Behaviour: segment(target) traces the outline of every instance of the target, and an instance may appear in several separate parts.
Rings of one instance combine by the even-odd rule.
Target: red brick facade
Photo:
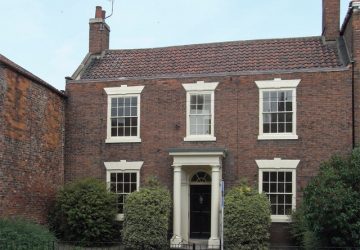
[[[346,21],[339,34],[339,0],[323,0],[323,35],[321,44],[315,47],[316,41],[299,40],[296,49],[291,48],[293,41],[285,40],[258,41],[259,52],[249,56],[246,47],[256,46],[256,43],[244,43],[244,48],[235,43],[209,45],[205,50],[202,46],[164,48],[149,50],[131,50],[117,51],[105,50],[100,59],[90,58],[86,67],[77,71],[75,75],[77,80],[67,80],[66,92],[69,97],[66,108],[66,135],[65,182],[92,176],[106,181],[106,170],[103,162],[117,162],[121,160],[144,162],[140,174],[142,184],[148,176],[157,176],[171,191],[173,187],[173,158],[169,154],[169,148],[187,149],[212,148],[226,148],[226,155],[223,160],[222,173],[226,190],[246,178],[253,187],[258,185],[259,168],[254,160],[279,158],[301,160],[296,170],[296,204],[301,203],[302,192],[310,179],[317,174],[320,163],[328,159],[335,154],[343,155],[351,152],[354,142],[360,141],[360,108],[358,104],[360,97],[360,70],[356,61],[354,73],[350,61],[360,56],[360,15],[357,9],[350,10]],[[285,80],[301,79],[296,89],[297,112],[296,117],[298,139],[290,140],[259,140],[259,90],[255,81],[273,80],[276,77]],[[105,143],[107,136],[107,95],[103,88],[118,87],[122,85],[135,86],[144,86],[141,96],[140,132],[142,141],[137,143]],[[216,142],[195,142],[183,141],[186,134],[186,92],[182,83],[196,83],[197,81],[212,82],[220,82],[215,91],[214,123]],[[289,242],[287,224],[275,223],[272,226],[272,244]],[[239,57],[222,63],[222,59],[234,55]],[[317,48],[325,54],[319,54],[315,51],[309,52],[310,47]],[[226,68],[223,63],[230,63],[228,73],[220,71]],[[292,58],[281,68],[286,58]],[[279,55],[272,55],[273,51],[279,51]],[[117,64],[116,57],[123,63]],[[201,54],[208,48],[209,53]],[[274,47],[283,46],[283,50]],[[180,53],[188,53],[185,57]],[[265,60],[269,65],[262,64]]]
[[[301,159],[297,171],[297,197],[300,202],[302,191],[309,179],[316,174],[320,163],[335,154],[347,154],[352,150],[351,93],[350,70],[343,71],[303,73],[223,77],[209,77],[178,79],[163,79],[88,83],[68,82],[66,91],[68,95],[66,128],[67,132],[66,143],[66,164],[65,175],[66,181],[92,176],[106,181],[104,162],[121,160],[136,161],[145,161],[140,175],[142,181],[150,176],[156,176],[171,189],[173,181],[172,159],[167,152],[168,148],[225,147],[228,151],[223,163],[223,176],[227,189],[245,177],[254,187],[258,181],[258,168],[254,160],[279,158],[286,159]],[[281,140],[261,141],[257,140],[259,129],[259,91],[255,84],[255,80],[268,80],[277,77],[284,79],[301,79],[297,92],[297,112],[298,140]],[[104,87],[114,87],[122,84],[146,86],[141,95],[141,143],[106,144],[107,96],[104,91]],[[185,105],[186,95],[181,83],[196,82],[198,79],[207,82],[219,81],[219,85],[215,92],[215,130],[216,142],[184,142],[186,123],[186,110]]]
[[[64,169],[64,101],[64,95],[45,85],[36,81],[33,76],[29,77],[28,72],[19,72],[18,66],[12,63],[10,66],[0,61],[0,181],[0,217],[24,217],[42,223],[46,223],[47,212],[57,190],[63,185],[64,179],[63,175]]]

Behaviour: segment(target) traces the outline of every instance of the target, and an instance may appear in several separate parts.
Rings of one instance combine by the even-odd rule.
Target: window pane
[[[278,204],[284,204],[285,202],[285,200],[284,195],[278,195]]]
[[[285,195],[285,203],[288,204],[292,204],[292,195]]]
[[[190,98],[190,103],[191,105],[196,104],[196,95],[191,95]]]
[[[130,182],[130,173],[125,173],[124,176],[124,182]]]
[[[291,133],[292,131],[292,123],[286,123],[286,132]]]
[[[283,102],[285,99],[285,92],[279,92],[278,95],[278,101]]]
[[[264,91],[263,94],[263,98],[264,102],[269,101],[270,95],[271,94],[267,91]]]
[[[278,123],[278,132],[281,133],[285,132],[285,123]]]
[[[121,193],[122,187],[123,184],[118,182],[116,185],[116,191],[117,193]]]
[[[284,180],[284,172],[278,172],[278,181],[280,182],[284,182],[285,178]]]
[[[277,91],[271,91],[270,94],[270,101],[275,102],[277,101]]]
[[[278,195],[270,195],[270,203],[273,204],[277,204],[277,198],[276,200],[277,196]]]
[[[277,192],[277,184],[275,183],[270,183],[270,192],[273,193]]]
[[[285,114],[283,113],[279,113],[278,116],[278,122],[285,122]]]
[[[285,113],[285,117],[286,117],[285,121],[288,122],[292,122],[292,113]]]
[[[130,115],[133,116],[137,116],[137,108],[135,107],[131,107]]]
[[[117,98],[118,102],[118,107],[123,107],[124,106],[124,102],[125,102],[124,98]]]
[[[118,108],[118,116],[124,116],[124,108],[122,107],[120,108]]]
[[[285,213],[284,209],[284,205],[279,205],[278,208],[278,214],[280,215],[284,215]]]
[[[292,172],[286,172],[286,182],[292,182]]]
[[[117,118],[112,118],[111,121],[111,125],[112,127],[116,127],[117,125]]]
[[[271,114],[263,114],[263,122],[266,123],[270,123],[271,121]]]
[[[263,124],[263,133],[270,133],[270,124]]]
[[[123,115],[127,116],[130,116],[130,107],[126,106],[125,109],[125,114]]]
[[[137,127],[131,127],[131,136],[137,136]]]
[[[278,111],[285,111],[285,103],[283,102],[279,102],[278,105]]]
[[[123,183],[122,180],[120,184],[118,184],[118,188],[117,192],[119,193],[123,193],[124,191],[123,187]]]
[[[292,111],[292,102],[286,102],[286,111]]]
[[[111,173],[110,176],[110,181],[112,182],[116,182],[116,173]]]
[[[123,127],[119,127],[118,130],[118,136],[124,136],[124,128]]]
[[[268,182],[269,181],[269,177],[270,173],[268,172],[263,172],[263,180],[264,182]]]
[[[292,211],[292,206],[290,205],[286,205],[285,208],[285,215],[291,215]]]
[[[129,193],[130,191],[130,184],[128,183],[124,183],[124,191],[125,193]]]
[[[136,183],[133,183],[131,184],[131,188],[130,192],[132,192],[136,191]]]
[[[196,105],[190,105],[190,113],[192,114],[196,114],[197,112]]]
[[[131,97],[127,97],[123,99],[125,99],[125,106],[128,106],[126,107],[130,106],[131,101]]]
[[[111,131],[111,136],[117,136],[117,128],[112,128]]]
[[[270,131],[273,133],[277,133],[277,123],[273,123],[272,122]]]
[[[133,117],[132,119],[131,117],[131,126],[137,126],[137,122],[138,118],[137,117]]]
[[[269,183],[263,183],[263,192],[267,192],[265,193],[269,192]]]
[[[290,183],[286,183],[285,186],[285,192],[287,193],[291,193],[292,191],[292,184]]]
[[[117,98],[111,98],[111,105],[112,109],[113,107],[117,107]]]
[[[137,97],[131,97],[131,106],[137,106]]]
[[[278,103],[276,102],[272,102],[270,103],[271,111],[272,112],[277,112],[278,110]]]
[[[278,183],[278,191],[279,193],[283,193],[284,191],[284,183]]]
[[[136,173],[131,173],[131,182],[137,182],[137,180]]]
[[[271,205],[271,214],[277,214],[276,207],[276,205]]]
[[[125,136],[130,136],[130,127],[125,127]]]
[[[285,91],[286,100],[292,102],[292,91]]]
[[[111,183],[110,186],[110,191],[116,193],[116,184],[115,183]]]
[[[130,126],[130,124],[131,118],[128,118],[128,117],[124,119],[125,121],[125,126]]]
[[[117,116],[117,108],[111,108],[111,115],[112,117]]]
[[[273,182],[277,181],[277,172],[270,172],[270,180]]]

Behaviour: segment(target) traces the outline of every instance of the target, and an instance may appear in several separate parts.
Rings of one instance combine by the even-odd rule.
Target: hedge
[[[15,249],[19,250],[36,249],[46,249],[49,247],[51,247],[56,239],[54,235],[45,227],[32,222],[27,221],[23,219],[14,219],[0,218],[0,249],[5,250],[10,250]]]

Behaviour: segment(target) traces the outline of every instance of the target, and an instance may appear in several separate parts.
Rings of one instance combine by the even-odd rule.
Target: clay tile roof
[[[175,75],[184,75],[238,72],[269,71],[323,68],[333,68],[342,66],[336,46],[325,45],[322,41],[321,37],[309,37],[305,38],[275,39],[264,40],[242,41],[202,44],[146,49],[112,50],[107,50],[101,58],[94,58],[82,74],[81,79],[99,79],[129,77],[149,77]]]
[[[57,89],[45,81],[28,71],[20,66],[1,54],[0,55],[0,63],[2,63],[19,73],[30,79],[35,82],[49,89],[59,95],[63,97],[66,97],[66,95],[61,91]]]

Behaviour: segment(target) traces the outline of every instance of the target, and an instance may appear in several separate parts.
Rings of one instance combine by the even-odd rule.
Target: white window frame
[[[299,139],[296,130],[297,124],[297,120],[296,115],[297,117],[296,93],[296,89],[301,80],[300,79],[288,80],[283,80],[280,78],[275,78],[274,80],[254,81],[259,89],[259,131],[258,140],[291,139]],[[292,132],[290,133],[263,133],[263,91],[292,91]]]
[[[283,160],[280,158],[275,158],[272,160],[256,160],[256,163],[259,169],[259,178],[258,185],[259,193],[263,193],[263,187],[262,183],[263,177],[263,172],[274,171],[281,171],[292,172],[292,190],[293,194],[292,201],[292,210],[296,210],[296,170],[300,160]],[[271,215],[271,218],[272,222],[291,222],[291,216],[289,215]]]
[[[137,185],[136,189],[138,192],[140,185],[140,171],[144,161],[140,161],[128,162],[126,160],[122,160],[118,162],[104,162],[104,163],[106,170],[106,181],[108,190],[110,190],[111,174],[112,173],[136,173],[136,177]],[[116,220],[123,221],[124,219],[124,214],[117,214],[116,216]]]
[[[105,91],[108,97],[107,102],[108,102],[107,107],[108,105],[107,112],[107,137],[105,141],[107,143],[122,143],[141,142],[140,133],[140,102],[140,95],[144,87],[145,86],[132,86],[122,85],[119,87],[104,88]],[[120,97],[137,97],[137,136],[111,136],[111,99]]]
[[[214,92],[219,83],[217,82],[210,82],[198,81],[195,83],[186,83],[182,84],[186,92],[186,136],[183,141],[216,141],[216,137],[214,135],[214,129],[215,125],[214,121],[215,112],[214,107],[215,109],[215,94]],[[195,95],[198,94],[211,94],[211,131],[209,135],[190,135],[190,99],[191,95]]]

